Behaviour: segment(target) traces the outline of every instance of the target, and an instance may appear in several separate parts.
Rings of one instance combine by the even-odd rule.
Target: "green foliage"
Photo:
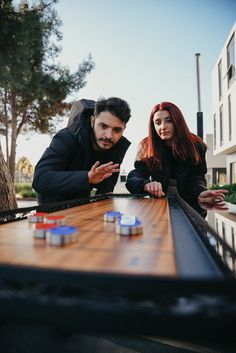
[[[235,204],[236,204],[236,184],[226,184],[222,186],[217,185],[213,185],[209,188],[213,190],[222,189],[228,190],[228,192],[225,197],[225,201]]]
[[[18,194],[22,193],[20,192],[28,191],[32,191],[33,189],[32,190],[32,185],[29,183],[15,183],[14,186],[15,192]]]
[[[15,183],[14,185],[15,193],[19,195],[24,198],[25,197],[37,198],[36,197],[36,192],[33,190],[32,185],[31,183]]]
[[[54,62],[61,50],[57,43],[62,38],[59,28],[61,23],[53,6],[55,1],[48,2],[41,0],[34,4],[30,7],[27,2],[16,9],[13,5],[13,1],[7,0],[2,0],[0,7],[0,21],[1,25],[0,38],[0,89],[6,89],[7,93],[7,105],[11,106],[11,99],[14,94],[16,98],[14,106],[18,120],[17,133],[24,128],[24,131],[33,127],[36,131],[44,133],[52,130],[52,120],[56,115],[63,116],[70,107],[70,104],[64,102],[67,96],[85,86],[86,82],[86,75],[95,67],[90,54],[78,67],[78,70],[72,74],[68,68]]]
[[[0,22],[1,26],[0,35],[0,132],[7,137],[11,132],[11,154],[7,157],[10,161],[10,169],[12,178],[14,178],[15,164],[15,153],[18,134],[31,131],[43,133],[50,133],[55,132],[57,120],[64,116],[71,107],[71,103],[65,101],[68,96],[77,92],[86,85],[86,77],[94,68],[94,63],[90,54],[82,63],[78,64],[78,69],[74,72],[56,62],[57,57],[61,50],[59,43],[62,38],[60,30],[61,22],[55,10],[55,0],[39,0],[32,2],[26,1],[16,2],[12,0],[0,0]]]
[[[228,195],[232,193],[236,192],[236,184],[226,184],[222,186],[216,185],[212,185],[209,189],[215,190],[219,189],[223,189],[228,190]]]
[[[34,168],[30,162],[28,158],[23,156],[17,162],[16,167],[16,171],[18,171],[22,173],[25,176],[29,178],[32,178],[34,170]]]
[[[22,191],[20,194],[23,198],[27,198],[28,197],[32,198],[36,198],[36,192],[32,190],[28,191]]]
[[[225,200],[225,201],[229,202],[233,204],[236,204],[236,193],[231,193],[230,195],[226,195]]]

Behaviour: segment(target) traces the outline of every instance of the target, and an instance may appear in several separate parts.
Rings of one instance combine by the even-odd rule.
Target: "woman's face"
[[[170,144],[174,135],[174,123],[173,125],[172,119],[168,111],[164,110],[162,111],[158,111],[154,114],[153,119],[154,126],[157,134],[162,140],[169,144]]]

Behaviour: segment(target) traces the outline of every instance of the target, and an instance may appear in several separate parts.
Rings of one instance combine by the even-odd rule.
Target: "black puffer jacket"
[[[126,186],[129,191],[134,194],[145,194],[144,186],[151,181],[157,181],[161,183],[164,192],[167,193],[170,178],[175,178],[177,183],[177,189],[181,197],[201,214],[205,217],[206,212],[200,208],[197,201],[197,197],[202,191],[207,190],[205,175],[207,171],[205,157],[206,147],[202,144],[198,143],[197,145],[201,158],[202,162],[196,166],[192,160],[184,161],[173,157],[173,156],[169,149],[166,148],[164,161],[162,170],[150,172],[147,167],[146,163],[142,161],[135,161],[135,169],[128,174]]]
[[[112,192],[117,181],[119,173],[114,173],[111,177],[96,185],[90,185],[88,181],[88,172],[96,161],[99,160],[101,164],[112,161],[121,164],[130,143],[124,136],[109,150],[95,153],[92,147],[92,141],[91,137],[92,133],[90,121],[95,102],[84,100],[84,104],[89,103],[90,111],[87,109],[80,111],[78,115],[69,120],[69,126],[61,130],[54,136],[50,145],[46,150],[37,164],[35,170],[33,182],[33,187],[38,194],[38,200],[39,204],[73,199],[88,196],[94,186],[97,190],[97,194]]]

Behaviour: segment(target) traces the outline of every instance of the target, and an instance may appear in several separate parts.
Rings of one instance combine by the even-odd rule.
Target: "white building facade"
[[[213,143],[214,155],[219,155],[225,152],[226,156],[227,183],[236,183],[236,69],[235,71],[236,63],[236,21],[230,32],[221,52],[213,69],[212,74],[212,94],[213,110],[214,132],[214,139]]]
[[[207,145],[206,159],[207,167],[207,175],[206,173],[207,186],[210,187],[213,185],[223,185],[227,183],[226,164],[226,155],[223,153],[216,155],[214,155],[213,142],[213,134],[206,134],[205,139],[205,141]]]

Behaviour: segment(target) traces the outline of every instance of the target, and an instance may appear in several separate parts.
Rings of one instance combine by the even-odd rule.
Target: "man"
[[[124,130],[131,114],[129,106],[126,101],[116,97],[112,97],[107,99],[101,99],[96,102],[89,100],[83,100],[76,102],[72,108],[68,126],[57,133],[37,164],[35,170],[33,183],[33,187],[38,194],[38,200],[39,204],[73,199],[88,196],[93,188],[97,189],[96,193],[100,194],[112,192],[117,181],[120,169],[119,167],[130,144],[130,143],[123,135]]]

